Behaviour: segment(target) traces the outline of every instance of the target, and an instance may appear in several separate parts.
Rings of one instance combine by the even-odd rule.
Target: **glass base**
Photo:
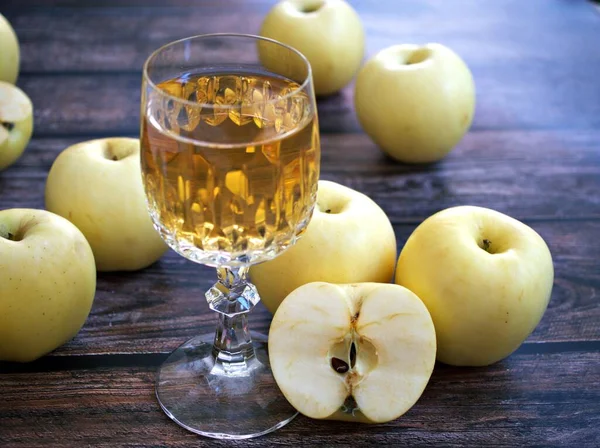
[[[204,436],[220,439],[245,439],[260,436],[278,429],[290,422],[298,413],[288,402],[277,385],[272,374],[268,360],[266,336],[251,332],[255,355],[238,363],[224,363],[216,360],[213,345],[215,338],[214,333],[196,337],[188,341],[175,350],[159,369],[156,386],[156,395],[163,410],[172,420],[188,430]]]

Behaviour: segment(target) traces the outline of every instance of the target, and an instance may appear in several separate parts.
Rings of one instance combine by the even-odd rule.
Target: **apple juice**
[[[153,224],[173,249],[189,258],[207,265],[232,266],[263,261],[272,258],[289,246],[304,230],[310,218],[316,199],[320,154],[318,126],[315,106],[296,82],[268,73],[190,73],[162,82],[157,86],[161,92],[149,92],[148,110],[143,113],[141,128],[141,160],[144,185]],[[176,101],[173,96],[185,101]]]

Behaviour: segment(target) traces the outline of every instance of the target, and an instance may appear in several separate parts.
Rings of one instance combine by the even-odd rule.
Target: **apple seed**
[[[12,131],[15,125],[11,122],[0,122],[1,125],[10,132],[11,131]]]
[[[338,358],[334,357],[332,357],[331,361],[331,365],[334,370],[338,373],[339,373],[343,374],[348,372],[350,368],[348,364],[344,361]]]
[[[327,213],[331,213],[331,209],[328,209],[324,212]]]
[[[352,342],[350,348],[350,355],[349,353],[350,361],[350,368],[354,368],[356,361],[356,346],[354,342]]]

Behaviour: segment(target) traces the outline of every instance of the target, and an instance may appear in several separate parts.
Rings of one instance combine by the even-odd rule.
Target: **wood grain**
[[[318,102],[322,141],[322,178],[336,181],[368,194],[385,210],[394,226],[399,251],[414,228],[429,215],[450,206],[468,204],[491,207],[528,223],[546,239],[554,258],[555,282],[550,305],[539,326],[514,355],[492,367],[473,369],[437,365],[431,381],[418,404],[399,420],[375,426],[313,421],[302,416],[278,432],[259,439],[235,443],[204,439],[179,428],[161,412],[154,395],[155,370],[169,352],[188,337],[214,330],[214,319],[202,295],[214,280],[214,272],[171,253],[141,272],[99,274],[97,294],[90,317],[77,337],[48,356],[29,364],[0,363],[0,448],[66,447],[309,446],[536,446],[597,447],[600,443],[600,212],[600,46],[600,15],[587,1],[537,0],[376,1],[351,0],[366,27],[368,57],[384,47],[402,42],[441,42],[456,50],[471,67],[477,87],[477,111],[471,131],[448,157],[438,164],[414,166],[399,164],[386,157],[360,129],[353,108],[353,86]],[[276,0],[89,0],[2,0],[0,10],[13,24],[21,44],[22,72],[18,82],[35,104],[35,135],[21,160],[0,174],[0,209],[19,207],[43,208],[45,178],[56,155],[67,146],[94,137],[138,135],[140,75],[143,62],[151,51],[176,38],[211,32],[257,32],[263,16]],[[267,332],[271,316],[260,304],[250,317],[254,330]],[[236,48],[223,49],[235,57]]]
[[[472,126],[472,130],[508,129],[598,129],[600,122],[600,87],[595,81],[595,73],[577,72],[551,73],[558,69],[545,67],[520,67],[510,71],[501,70],[498,66],[492,65],[481,69],[472,66],[479,93],[477,99],[477,109]],[[110,73],[100,74],[65,74],[55,75],[25,74],[20,77],[18,84],[33,100],[37,136],[85,135],[110,132],[117,133],[134,134],[138,132],[141,73]],[[318,105],[321,131],[325,133],[338,132],[361,132],[353,107],[353,89],[351,85],[338,94],[319,100]],[[545,77],[553,81],[536,83],[533,79]],[[583,94],[580,88],[581,84],[593,86]],[[499,70],[503,79],[497,83]],[[398,113],[403,107],[399,103]]]
[[[99,273],[97,292],[91,315],[75,339],[58,349],[54,354],[59,355],[144,353],[168,353],[186,340],[199,334],[213,332],[216,324],[215,317],[206,304],[203,294],[215,281],[215,270],[192,263],[173,253],[169,253],[157,263],[143,271],[134,273]],[[600,273],[596,256],[600,251],[600,240],[594,236],[600,234],[600,222],[563,223],[541,222],[533,226],[546,239],[553,254],[555,266],[555,284],[550,305],[541,323],[527,341],[532,342],[555,342],[600,341],[600,309],[596,292],[600,290]],[[268,333],[271,316],[260,304],[251,314],[251,328],[262,333]],[[414,229],[413,225],[395,225],[399,249]]]
[[[600,18],[586,1],[572,2],[567,5],[558,2],[535,0],[524,3],[517,0],[487,3],[470,0],[449,3],[430,1],[424,2],[352,2],[363,20],[367,35],[367,55],[394,44],[406,42],[441,42],[458,51],[472,69],[478,92],[474,129],[558,128],[565,129],[594,129],[600,125],[600,86],[596,69],[600,64],[600,47],[586,44],[600,40]],[[265,13],[275,1],[246,2],[203,3],[201,7],[139,7],[139,2],[95,2],[112,7],[82,8],[74,1],[58,3],[64,7],[19,8],[16,3],[4,13],[13,23],[22,45],[22,75],[18,83],[32,98],[35,105],[36,128],[38,135],[97,133],[137,133],[138,124],[140,71],[145,59],[153,50],[170,41],[191,35],[215,32],[236,32],[257,33]],[[339,94],[320,102],[322,132],[360,132],[352,107],[352,86]]]
[[[600,198],[596,193],[600,188],[600,133],[594,131],[574,133],[563,131],[487,131],[470,133],[458,149],[440,164],[426,167],[401,165],[385,157],[366,136],[325,135],[323,139],[323,178],[337,181],[369,195],[385,210],[395,227],[399,251],[412,231],[424,218],[448,206],[467,204],[491,207],[527,222],[546,239],[554,257],[556,276],[553,298],[548,313],[529,341],[561,341],[600,340],[600,311],[596,296],[600,288],[600,264],[596,255],[600,252]],[[90,319],[75,340],[59,349],[58,354],[169,352],[185,339],[214,329],[214,318],[206,306],[202,293],[215,281],[213,270],[189,262],[171,253],[149,269],[133,274],[100,274],[95,304]],[[0,173],[0,208],[25,207],[42,208],[45,178],[54,159],[59,152],[80,139],[35,139],[19,162],[10,169]],[[252,315],[253,329],[267,332],[271,316],[261,305]],[[545,158],[540,160],[539,151],[543,148]]]
[[[170,352],[185,340],[196,335],[214,330],[215,318],[206,305],[203,294],[215,281],[214,270],[190,263],[173,253],[164,257],[158,264],[133,276],[124,274],[101,274],[98,293],[91,318],[75,340],[59,350],[66,353],[97,353]],[[528,341],[537,342],[580,341],[600,341],[600,309],[596,295],[600,288],[600,272],[596,255],[600,252],[600,241],[592,235],[600,235],[600,223],[580,223],[575,230],[571,224],[537,223],[534,227],[546,240],[554,256],[555,266],[555,283],[552,299],[544,318]],[[250,320],[253,329],[267,334],[271,316],[261,305],[253,313]],[[400,249],[413,230],[413,226],[396,225],[395,229]]]
[[[490,207],[524,221],[600,219],[600,162],[600,131],[481,131],[469,133],[452,153],[437,165],[404,165],[387,158],[366,135],[326,134],[322,136],[322,178],[335,181],[365,193],[383,207],[393,223],[415,224],[436,212],[447,207],[466,204]],[[70,145],[87,139],[87,137],[34,139],[21,159],[9,169],[0,173],[0,208],[29,207],[40,208],[44,206],[43,200],[46,176],[57,154]]]
[[[234,443],[238,447],[281,446],[416,446],[428,445],[459,446],[566,446],[589,447],[597,446],[600,415],[595,411],[600,397],[600,379],[595,368],[600,361],[600,353],[563,353],[539,355],[516,354],[499,364],[485,368],[459,368],[437,365],[432,378],[423,396],[411,410],[399,419],[382,425],[368,425],[313,420],[300,416],[284,428],[263,438]],[[129,446],[160,447],[206,446],[219,447],[231,446],[232,442],[203,439],[187,432],[169,421],[156,404],[154,393],[154,366],[138,366],[34,373],[5,374],[0,377],[0,442],[2,446],[18,448],[91,446],[100,447]]]

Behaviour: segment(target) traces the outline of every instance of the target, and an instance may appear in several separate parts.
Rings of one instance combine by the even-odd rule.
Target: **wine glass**
[[[187,259],[216,268],[218,280],[205,294],[209,307],[219,315],[216,333],[194,337],[175,350],[159,369],[155,390],[159,403],[169,417],[190,431],[214,438],[250,438],[276,430],[293,419],[297,413],[281,393],[272,375],[268,358],[266,337],[249,332],[247,314],[260,300],[256,287],[247,279],[250,265],[274,258],[293,245],[306,228],[315,206],[320,162],[320,149],[316,107],[310,65],[302,54],[290,47],[266,38],[236,34],[214,34],[191,37],[167,44],[154,52],[145,63],[143,73],[141,119],[141,160],[144,186],[150,215],[156,229],[171,248]]]

